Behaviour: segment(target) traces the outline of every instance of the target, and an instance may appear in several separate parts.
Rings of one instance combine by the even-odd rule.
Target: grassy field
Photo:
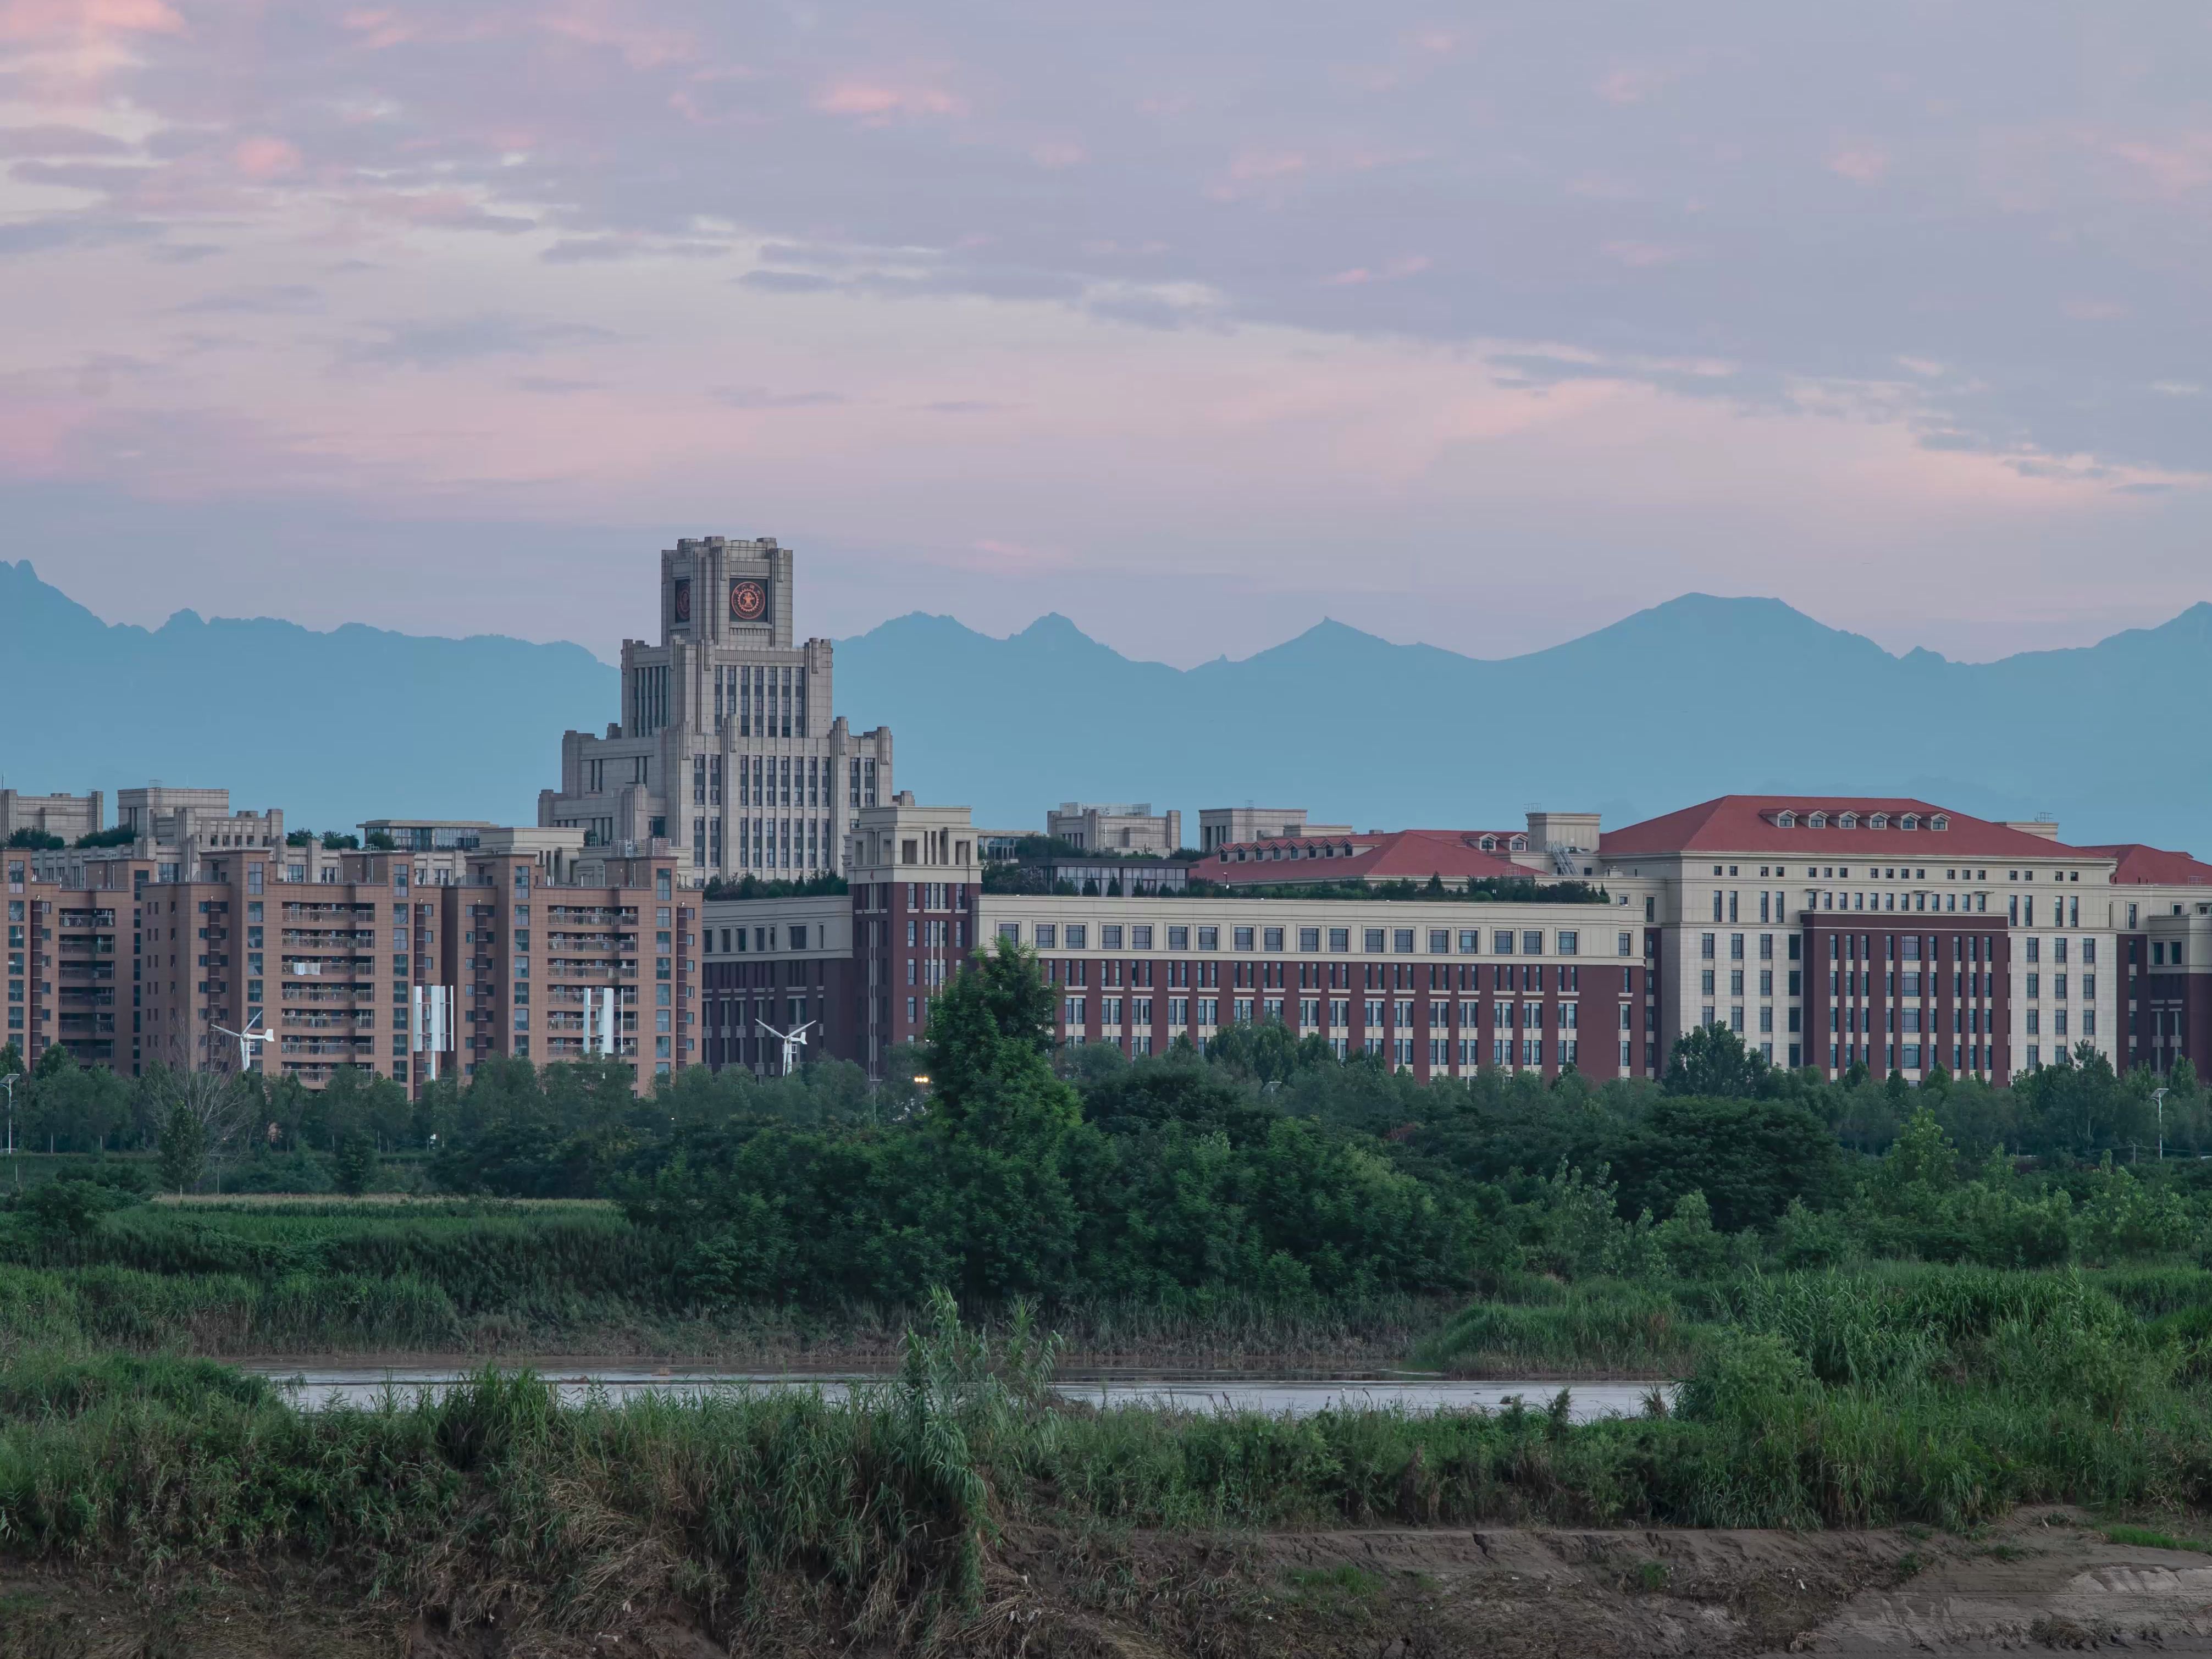
[[[1575,1425],[1562,1408],[1425,1416],[1354,1411],[1293,1419],[1055,1407],[1046,1388],[1054,1350],[1021,1328],[996,1344],[961,1326],[948,1300],[909,1341],[896,1379],[842,1404],[786,1393],[562,1411],[535,1377],[486,1372],[445,1397],[363,1411],[296,1412],[264,1384],[206,1360],[19,1352],[0,1364],[0,1535],[19,1559],[91,1559],[163,1569],[303,1558],[465,1626],[496,1617],[507,1631],[589,1632],[637,1598],[679,1602],[726,1637],[757,1620],[800,1620],[847,1639],[918,1641],[937,1622],[975,1613],[996,1538],[1010,1526],[1067,1533],[1496,1524],[1769,1528],[1979,1527],[2027,1503],[2087,1506],[2118,1527],[2203,1510],[2212,1498],[2212,1405],[2200,1384],[2204,1340],[2160,1314],[2180,1286],[2133,1285],[2138,1305],[2075,1274],[1934,1267],[1747,1280],[1717,1294],[1677,1412]],[[2187,1538],[2191,1527],[2167,1522],[2143,1535]]]

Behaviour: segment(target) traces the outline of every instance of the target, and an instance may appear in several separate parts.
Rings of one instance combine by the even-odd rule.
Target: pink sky
[[[2205,16],[2183,5],[2019,27],[2006,7],[1875,5],[1822,18],[1742,4],[1540,15],[1243,4],[1047,15],[1013,5],[806,10],[605,4],[270,7],[178,0],[0,0],[0,546],[113,619],[155,623],[173,609],[577,640],[603,653],[647,626],[653,554],[680,533],[777,534],[808,561],[803,628],[844,635],[917,607],[1004,633],[1055,608],[1125,652],[1183,662],[1256,650],[1322,617],[1487,656],[1548,644],[1683,591],[1770,594],[1890,645],[1974,657],[2092,639],[2207,599],[2208,334],[2199,252],[2212,186]]]

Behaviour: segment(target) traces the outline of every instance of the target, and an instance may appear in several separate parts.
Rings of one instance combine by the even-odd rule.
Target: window
[[[1315,952],[1320,950],[1321,930],[1317,927],[1301,927],[1298,931],[1298,948],[1301,952]]]
[[[1198,949],[1202,951],[1212,951],[1218,949],[1218,928],[1215,927],[1201,927],[1198,930]]]
[[[1630,957],[1632,954],[1633,936],[1632,933],[1624,931],[1617,933],[1617,955],[1621,957]]]
[[[1349,928],[1334,927],[1328,930],[1328,949],[1333,952],[1344,952],[1349,950]]]
[[[1492,949],[1495,955],[1505,955],[1513,953],[1516,936],[1510,929],[1495,929],[1493,933]]]
[[[1561,930],[1556,934],[1556,953],[1564,956],[1573,956],[1578,954],[1578,931]]]
[[[1451,938],[1450,930],[1443,928],[1431,928],[1428,936],[1428,950],[1432,954],[1448,954],[1451,948]]]
[[[1458,934],[1458,950],[1464,954],[1477,954],[1480,950],[1480,933],[1478,929],[1461,929]]]
[[[1035,941],[1039,949],[1057,949],[1058,927],[1056,924],[1046,923],[1037,923],[1035,928]]]
[[[1066,947],[1072,950],[1080,950],[1087,948],[1088,924],[1071,923],[1065,927]]]
[[[1523,955],[1540,955],[1543,951],[1543,933],[1540,931],[1524,931],[1521,936],[1521,946]]]
[[[1401,953],[1411,953],[1415,948],[1415,930],[1412,928],[1393,929],[1392,944],[1394,951]]]
[[[1133,925],[1130,927],[1130,945],[1132,949],[1139,951],[1149,951],[1153,948],[1153,927],[1151,924]]]
[[[1123,929],[1121,924],[1106,923],[1100,926],[1101,948],[1104,950],[1121,950],[1123,945]]]
[[[1182,951],[1189,950],[1190,930],[1188,926],[1171,926],[1167,928],[1167,946],[1170,951]]]
[[[1701,935],[1700,955],[1705,960],[1713,960],[1717,954],[1717,934],[1707,933]]]
[[[1281,927],[1273,927],[1262,929],[1262,949],[1271,952],[1280,952],[1284,948],[1285,932]]]
[[[1249,951],[1254,948],[1255,931],[1251,927],[1238,927],[1233,929],[1233,948],[1239,951]]]
[[[1364,951],[1370,953],[1380,953],[1384,948],[1385,930],[1378,927],[1363,929]]]

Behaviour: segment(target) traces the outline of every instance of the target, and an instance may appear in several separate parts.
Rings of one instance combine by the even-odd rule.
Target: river
[[[1498,1410],[1516,1395],[1532,1409],[1546,1409],[1562,1388],[1569,1389],[1571,1418],[1578,1422],[1641,1413],[1654,1384],[1649,1381],[1461,1380],[1411,1372],[1376,1372],[1336,1377],[1276,1377],[1223,1374],[1065,1371],[1055,1379],[1056,1390],[1068,1401],[1103,1407],[1152,1407],[1206,1413],[1254,1411],[1296,1417],[1333,1409],[1399,1409],[1415,1413],[1474,1409]],[[561,1404],[576,1407],[596,1394],[612,1405],[650,1395],[686,1400],[731,1390],[809,1388],[831,1399],[842,1398],[854,1388],[890,1382],[891,1374],[850,1372],[742,1372],[708,1368],[586,1363],[553,1358],[504,1363],[502,1369],[532,1369],[554,1384]],[[471,1367],[433,1364],[343,1366],[282,1361],[248,1362],[241,1368],[270,1377],[304,1409],[374,1407],[390,1392],[404,1400],[422,1391],[439,1394],[471,1374]],[[1675,1384],[1657,1385],[1671,1402]]]

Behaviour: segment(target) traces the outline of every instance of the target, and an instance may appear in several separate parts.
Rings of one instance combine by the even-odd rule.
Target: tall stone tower
[[[621,719],[599,737],[573,731],[563,735],[561,788],[540,792],[539,823],[583,828],[595,844],[669,842],[694,884],[751,874],[770,881],[846,873],[847,840],[860,809],[892,798],[892,738],[886,726],[856,733],[832,709],[832,642],[818,638],[797,643],[793,622],[793,553],[770,538],[744,541],[719,536],[683,539],[659,556],[660,640],[623,642]]]

